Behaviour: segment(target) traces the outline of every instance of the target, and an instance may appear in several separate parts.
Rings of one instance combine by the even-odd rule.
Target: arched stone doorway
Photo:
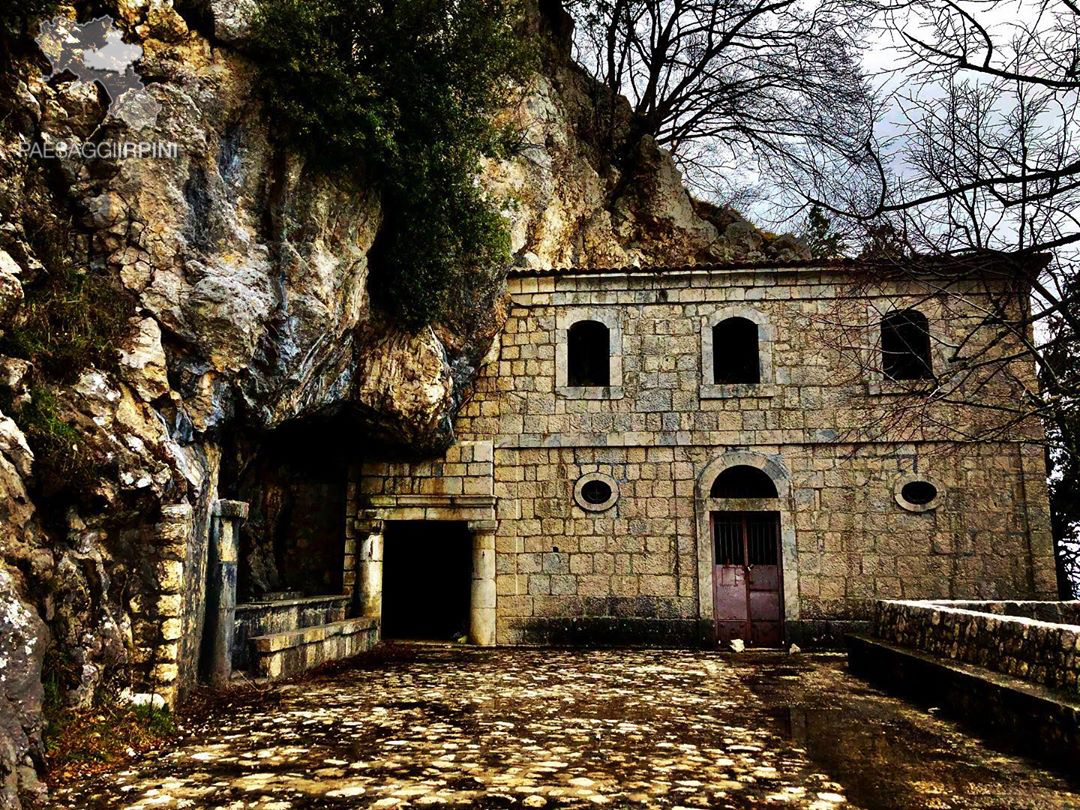
[[[700,616],[712,625],[713,639],[723,644],[737,638],[752,646],[780,646],[786,639],[785,622],[798,618],[799,610],[794,522],[791,507],[789,475],[779,460],[757,453],[743,451],[726,454],[707,465],[698,479],[696,500],[699,596]]]

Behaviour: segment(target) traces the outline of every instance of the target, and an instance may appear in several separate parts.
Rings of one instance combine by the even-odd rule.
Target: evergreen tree
[[[404,325],[416,328],[454,316],[455,289],[487,289],[484,297],[470,304],[481,310],[490,308],[500,275],[510,261],[508,229],[495,201],[488,200],[476,182],[482,158],[505,155],[513,134],[495,125],[495,114],[506,105],[514,83],[523,79],[532,60],[514,26],[522,13],[516,0],[404,0],[388,4],[372,0],[260,0],[251,35],[252,52],[260,64],[262,89],[272,116],[282,127],[282,136],[325,171],[339,176],[351,167],[364,167],[364,182],[374,182],[382,193],[384,221],[372,259],[372,294]]]
[[[832,259],[841,258],[847,254],[848,244],[844,234],[834,229],[832,221],[819,205],[812,206],[802,227],[800,237],[810,250],[814,259]]]

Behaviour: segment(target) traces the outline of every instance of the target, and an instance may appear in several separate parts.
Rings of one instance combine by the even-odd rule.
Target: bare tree
[[[959,439],[1028,435],[1026,426],[1038,418],[1046,425],[1050,457],[1057,469],[1075,472],[1080,453],[1080,377],[1072,365],[1080,352],[1080,7],[1074,0],[969,0],[853,0],[851,7],[875,33],[877,42],[892,50],[889,129],[876,140],[877,181],[847,188],[824,173],[803,178],[812,200],[837,216],[894,239],[877,257],[893,272],[925,277],[928,258],[976,261],[978,270],[937,279],[927,287],[927,296],[958,312],[980,311],[985,314],[942,350],[946,360],[929,385],[895,407],[893,417]],[[1051,478],[1062,591],[1067,591],[1070,572],[1077,572],[1080,488],[1056,485]],[[962,408],[979,419],[950,420],[950,407]],[[984,288],[971,287],[975,276],[986,280]]]
[[[642,141],[649,137],[672,151],[693,186],[719,196],[732,180],[767,185],[781,200],[828,213],[840,239],[866,243],[872,260],[854,283],[875,289],[882,312],[845,313],[836,323],[837,351],[851,359],[854,372],[865,375],[880,353],[866,350],[888,308],[914,303],[880,297],[882,275],[904,274],[938,317],[967,328],[934,348],[943,361],[906,396],[890,396],[891,410],[877,422],[881,432],[969,441],[1005,437],[1043,442],[1040,420],[1047,425],[1054,463],[1080,457],[1080,375],[1065,373],[1060,357],[1079,357],[1080,329],[1080,135],[1080,4],[1075,0],[741,0],[576,0],[569,8],[577,21],[579,58],[601,81],[597,119],[627,183]],[[1080,535],[1080,509],[1062,503],[1080,488],[1055,487],[1055,515],[1064,587],[1070,536]],[[883,67],[876,92],[869,91],[859,61],[872,49]]]
[[[867,159],[870,99],[851,44],[851,19],[837,0],[809,4],[801,0],[573,0],[568,4],[577,26],[578,59],[595,74],[604,93],[597,98],[598,124],[621,168],[630,171],[644,137],[671,151],[695,187],[714,188],[737,172],[767,176],[801,166],[804,172],[824,156],[829,162],[858,163]],[[619,105],[619,96],[629,99],[629,109]]]

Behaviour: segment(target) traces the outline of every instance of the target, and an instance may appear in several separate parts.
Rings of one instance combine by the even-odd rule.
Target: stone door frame
[[[798,591],[798,566],[794,514],[789,473],[779,458],[751,451],[732,451],[722,455],[705,466],[698,478],[695,493],[699,619],[708,626],[711,638],[715,642],[715,620],[713,582],[714,553],[711,529],[711,513],[716,511],[743,512],[765,511],[779,513],[780,519],[784,637],[787,638],[787,624],[800,618]],[[766,473],[776,486],[778,497],[761,499],[726,499],[709,497],[713,482],[724,470],[741,465],[754,467]]]
[[[450,521],[466,523],[473,539],[469,642],[481,646],[494,646],[496,621],[495,544],[495,498],[490,496],[444,495],[401,495],[397,496],[369,496],[368,503],[351,523],[346,541],[346,582],[356,582],[355,610],[358,615],[382,619],[382,602],[384,533],[386,521]],[[349,554],[350,547],[359,553]]]

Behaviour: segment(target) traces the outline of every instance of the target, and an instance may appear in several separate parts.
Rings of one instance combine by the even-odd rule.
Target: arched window
[[[881,332],[882,369],[885,376],[894,380],[909,380],[928,379],[933,377],[930,343],[929,325],[926,316],[913,308],[889,313],[881,321]]]
[[[759,353],[759,334],[758,325],[749,319],[741,317],[730,317],[712,326],[713,374],[713,384],[758,384],[761,380]]]
[[[608,327],[602,323],[590,320],[582,320],[569,326],[567,337],[567,382],[568,386],[583,387],[610,386],[610,335]]]
[[[710,498],[778,498],[778,493],[775,484],[768,474],[756,467],[748,465],[738,465],[729,468],[720,473],[713,482],[710,493]]]

